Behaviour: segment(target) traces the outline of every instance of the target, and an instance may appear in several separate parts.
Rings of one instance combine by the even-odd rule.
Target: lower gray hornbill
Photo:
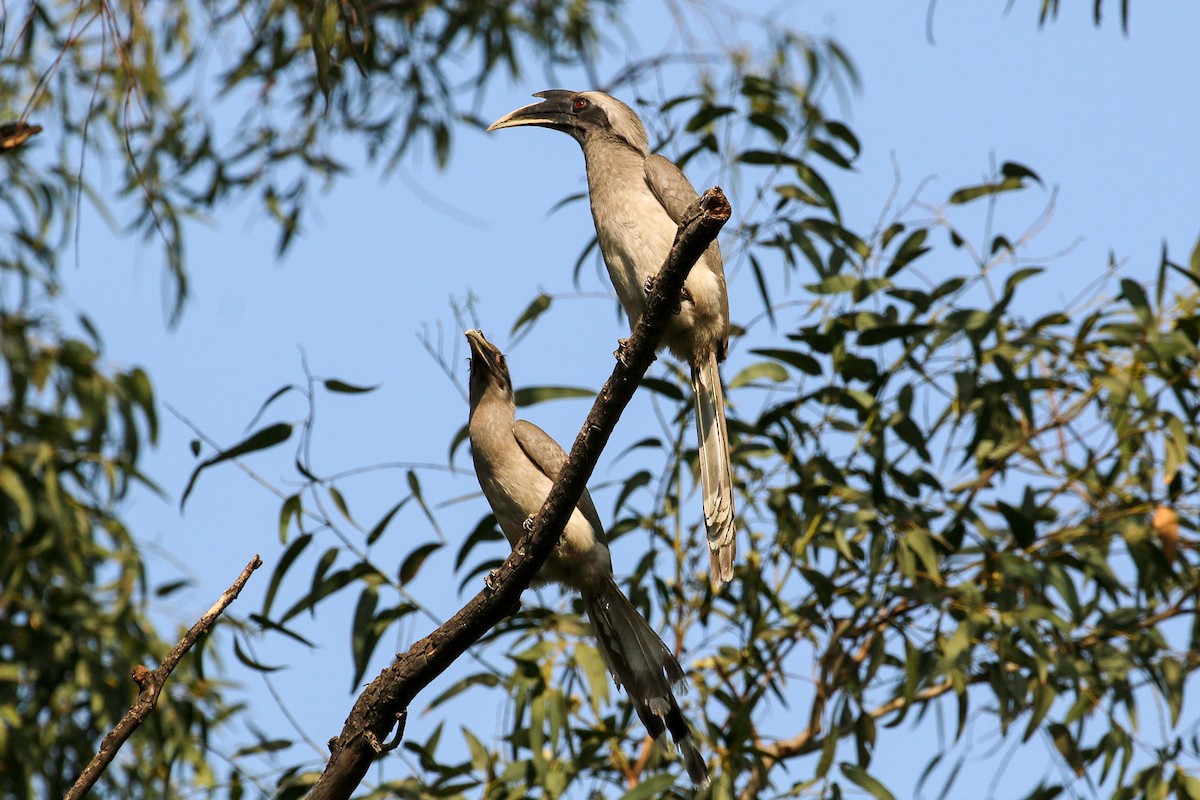
[[[686,678],[678,661],[615,583],[605,533],[593,502],[585,488],[565,528],[562,538],[537,575],[536,584],[555,582],[580,593],[605,662],[616,683],[628,693],[645,728],[656,741],[667,729],[683,756],[688,775],[697,788],[709,785],[708,768],[693,742],[691,730],[671,689]],[[471,350],[469,434],[473,461],[480,485],[508,542],[514,547],[524,534],[526,521],[539,512],[568,456],[545,431],[527,421],[516,419],[512,384],[504,356],[477,330],[465,332]]]
[[[535,94],[543,101],[513,111],[492,124],[487,130],[533,125],[565,132],[578,141],[584,153],[590,200],[599,246],[618,297],[632,326],[638,320],[652,281],[666,259],[686,208],[699,196],[678,167],[664,157],[650,154],[646,132],[637,114],[624,103],[602,92],[550,90]],[[719,244],[714,241],[686,279],[679,312],[671,321],[662,341],[675,355],[689,363],[695,404],[699,463],[706,530],[710,553],[710,578],[715,589],[732,579],[736,532],[733,499],[733,485],[722,387],[717,365],[727,356],[729,330],[729,304]]]

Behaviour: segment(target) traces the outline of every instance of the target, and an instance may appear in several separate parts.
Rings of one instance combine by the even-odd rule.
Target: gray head
[[[545,127],[567,133],[586,147],[589,142],[601,138],[621,142],[644,156],[649,156],[648,138],[640,119],[628,105],[602,92],[592,91],[546,90],[533,95],[544,99],[540,102],[522,107],[502,117],[489,127],[488,131],[511,127],[530,125]]]
[[[500,350],[486,340],[481,330],[467,330],[465,334],[471,351],[470,374],[470,406],[472,413],[485,395],[497,391],[510,404],[514,404],[511,380],[504,355]]]

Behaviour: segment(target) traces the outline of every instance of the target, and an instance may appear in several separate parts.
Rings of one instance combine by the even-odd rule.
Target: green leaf
[[[1180,467],[1188,462],[1189,439],[1186,427],[1181,419],[1173,414],[1165,412],[1167,431],[1169,435],[1164,437],[1163,443],[1165,456],[1162,479],[1163,484],[1170,484],[1174,479]]]
[[[292,740],[284,739],[274,739],[272,740],[265,740],[255,744],[238,749],[234,754],[234,758],[244,757],[244,756],[277,752],[290,748],[293,744]]]
[[[341,491],[335,486],[331,484],[327,488],[328,493],[333,501],[338,510],[347,521],[354,525],[354,520],[348,508],[348,505]]]
[[[180,579],[159,585],[154,591],[155,597],[162,598],[166,597],[180,590],[193,586],[193,581],[189,579]]]
[[[368,584],[361,593],[355,611],[351,628],[351,648],[354,664],[354,672],[351,684],[351,692],[355,691],[361,681],[378,641],[381,632],[374,625],[374,616],[378,601],[378,593],[376,587]]]
[[[932,248],[923,246],[928,234],[928,229],[922,228],[913,232],[901,243],[891,263],[885,272],[884,277],[889,278],[893,276],[903,268]]]
[[[278,671],[285,668],[282,666],[273,666],[265,665],[252,658],[242,649],[239,637],[235,636],[233,641],[236,658],[243,664],[253,670],[264,673],[269,673]]]
[[[578,398],[594,398],[596,393],[592,390],[578,387],[548,386],[541,386],[537,387],[525,387],[514,392],[516,407],[525,407],[552,400]]]
[[[455,453],[460,446],[469,440],[469,424],[463,424],[456,433],[451,442],[449,450],[449,459],[450,466],[454,464]]]
[[[313,540],[313,534],[304,534],[299,537],[286,549],[272,575],[263,602],[262,612],[263,617],[269,617],[272,605],[283,579],[294,562]]]
[[[964,204],[979,198],[1019,189],[1023,187],[1022,179],[1015,177],[1010,177],[996,183],[981,184],[959,189],[952,193],[949,200],[950,204],[959,205]]]
[[[510,331],[510,336],[527,327],[531,327],[536,320],[551,307],[552,298],[544,293],[539,293],[515,321]]]
[[[396,513],[398,513],[409,500],[412,497],[406,497],[394,505],[376,524],[369,533],[367,539],[367,544],[372,545],[379,539]]]
[[[777,166],[799,164],[796,159],[780,151],[747,150],[738,155],[738,162],[753,165]]]
[[[467,728],[463,725],[460,729],[467,744],[470,755],[470,762],[473,769],[478,773],[482,773],[488,770],[493,762],[490,750]]]
[[[678,385],[672,382],[657,378],[649,377],[643,377],[639,385],[650,391],[661,395],[671,400],[678,402],[682,402],[686,397]]]
[[[1041,185],[1044,185],[1040,177],[1032,170],[1020,164],[1013,162],[1005,162],[1001,167],[1001,174],[1007,178],[1014,178],[1019,180],[1028,178],[1036,182]]]
[[[1177,794],[1181,800],[1200,800],[1200,779],[1193,775],[1186,774],[1181,771],[1177,771],[1173,777],[1172,782],[1176,789]]]
[[[272,403],[287,393],[293,391],[302,391],[300,388],[293,385],[286,385],[274,391],[260,406],[245,428],[248,429],[253,428]],[[193,455],[199,455],[199,442],[194,442]]]
[[[621,796],[620,800],[647,800],[669,796],[670,792],[677,780],[676,776],[671,772],[657,774],[652,777],[643,780],[635,787]]]
[[[861,152],[861,145],[859,140],[855,134],[846,126],[840,122],[834,121],[826,120],[824,124],[825,128],[833,137],[842,141],[849,147],[853,154],[853,157],[857,157]]]
[[[1039,267],[1028,267],[1017,270],[1006,279],[1004,293],[1007,296],[1011,296],[1019,284],[1027,279],[1043,272],[1045,268]]]
[[[477,673],[468,676],[456,682],[440,694],[434,697],[429,703],[429,708],[433,709],[452,699],[468,689],[477,686],[488,688],[494,688],[500,684],[500,678],[496,675],[489,673]]]
[[[398,574],[401,585],[405,585],[415,578],[427,557],[445,545],[440,542],[429,542],[414,549],[403,561]]]
[[[206,460],[196,467],[189,480],[181,498],[180,507],[182,508],[191,492],[200,473],[210,467],[228,460],[234,459],[249,453],[273,447],[286,441],[292,433],[293,426],[286,423],[277,423],[260,430],[232,447]]]
[[[1121,279],[1122,296],[1127,300],[1141,321],[1148,326],[1152,321],[1152,313],[1149,306],[1148,298],[1143,287],[1140,283],[1129,278]]]
[[[1187,672],[1182,664],[1174,658],[1164,657],[1159,664],[1159,670],[1162,680],[1162,690],[1170,712],[1171,722],[1173,726],[1178,724],[1184,701],[1185,680],[1187,676]]]
[[[754,112],[747,117],[747,121],[751,124],[764,130],[771,134],[778,144],[784,144],[788,137],[788,130],[776,115],[759,112]]]
[[[730,114],[734,113],[736,109],[730,106],[716,106],[705,103],[698,110],[686,123],[686,131],[693,133],[706,129],[715,121]]]
[[[771,300],[771,296],[767,279],[761,264],[756,256],[752,252],[747,254],[749,258],[750,265],[761,300],[769,321],[774,325],[776,321],[774,304]]]
[[[827,295],[853,292],[861,285],[862,279],[856,276],[847,274],[829,276],[818,283],[805,285],[806,289],[814,294]]]
[[[940,581],[940,570],[937,552],[930,537],[926,531],[915,527],[907,530],[904,536],[904,543],[914,551],[932,580]]]
[[[813,376],[820,376],[822,372],[819,362],[814,358],[806,354],[797,351],[780,349],[763,348],[750,350],[751,353],[780,361],[794,367],[804,373]]]
[[[323,383],[324,387],[329,391],[337,393],[355,394],[368,393],[376,390],[379,385],[364,386],[353,385],[337,379],[326,379]]]
[[[406,473],[406,479],[413,498],[417,501],[418,505],[434,530],[440,539],[445,540],[436,518],[424,498],[419,478],[415,470],[409,469]]]
[[[259,625],[262,630],[278,632],[309,648],[316,648],[315,644],[296,632],[259,614],[253,613],[249,615],[250,620]]]
[[[852,782],[857,785],[878,800],[895,800],[894,795],[889,791],[877,780],[869,775],[864,769],[850,762],[840,762],[839,767],[843,775]]]
[[[331,548],[323,558],[314,574],[313,584],[309,592],[294,603],[280,618],[279,622],[283,623],[305,611],[315,612],[316,605],[322,600],[336,593],[354,581],[367,576],[378,579],[378,574],[373,566],[365,562],[356,563],[352,567],[338,571],[326,577],[323,573],[332,563],[326,557],[332,554],[336,559],[337,549]]]
[[[28,531],[33,527],[35,520],[34,506],[19,474],[11,468],[5,465],[0,465],[0,489],[12,502],[17,507],[20,524],[23,531]]]
[[[634,491],[649,484],[653,477],[649,471],[644,470],[640,470],[623,482],[622,487],[614,506],[614,515],[619,514],[625,503]]]
[[[1032,545],[1036,537],[1036,533],[1032,520],[1024,515],[1021,511],[1002,501],[996,501],[997,508],[1003,516],[1015,541],[1022,547],[1028,547]]]
[[[750,384],[760,379],[776,383],[788,381],[788,372],[779,364],[772,361],[763,361],[751,365],[741,370],[729,383],[729,388],[733,389]]]
[[[899,338],[907,338],[926,333],[930,330],[930,326],[922,324],[887,324],[876,326],[862,331],[858,337],[858,343],[863,346],[877,346]]]
[[[1086,772],[1082,755],[1079,750],[1075,739],[1064,724],[1058,723],[1052,723],[1047,729],[1051,736],[1055,746],[1077,776],[1082,777]]]
[[[464,541],[460,548],[456,557],[454,568],[456,572],[460,570],[474,548],[483,542],[504,540],[502,534],[497,531],[497,525],[493,515],[487,514],[477,525]]]
[[[1053,686],[1047,683],[1039,683],[1034,688],[1031,706],[1032,712],[1021,741],[1028,741],[1031,736],[1040,729],[1041,724],[1058,695]]]
[[[575,646],[575,661],[581,670],[588,685],[587,699],[594,712],[599,714],[601,709],[607,706],[609,698],[611,682],[608,671],[601,653],[598,649],[582,641]]]
[[[288,496],[281,507],[279,519],[279,534],[281,544],[287,542],[287,533],[290,526],[290,522],[294,518],[299,522],[303,513],[301,495],[298,493]]]

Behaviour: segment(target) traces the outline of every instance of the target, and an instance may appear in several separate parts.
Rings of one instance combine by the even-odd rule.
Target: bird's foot
[[[534,525],[534,517],[530,516],[525,519],[522,524],[522,527],[525,532],[528,533],[532,532]]]
[[[685,301],[691,303],[692,299],[686,287],[681,290],[680,299],[676,301],[672,309],[673,315],[680,315],[682,303]],[[653,294],[658,285],[658,276],[652,274],[646,278],[643,288],[647,295]]]
[[[623,366],[628,367],[628,363],[626,357],[629,345],[629,338],[620,338],[618,341],[618,348],[612,352],[614,356]]]
[[[485,578],[485,585],[488,590],[493,591],[497,590],[499,586],[498,579],[498,570],[491,570]]]
[[[680,313],[680,306],[682,302],[686,302],[690,304],[694,304],[694,301],[685,285],[681,290],[680,294],[681,302],[676,304],[674,311],[675,315]]]

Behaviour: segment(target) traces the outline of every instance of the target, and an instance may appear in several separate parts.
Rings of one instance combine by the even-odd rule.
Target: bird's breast
[[[639,316],[644,305],[646,279],[658,272],[672,245],[676,227],[647,186],[639,170],[624,178],[621,174],[589,174],[589,188],[591,207],[600,248],[616,293],[631,322]]]

